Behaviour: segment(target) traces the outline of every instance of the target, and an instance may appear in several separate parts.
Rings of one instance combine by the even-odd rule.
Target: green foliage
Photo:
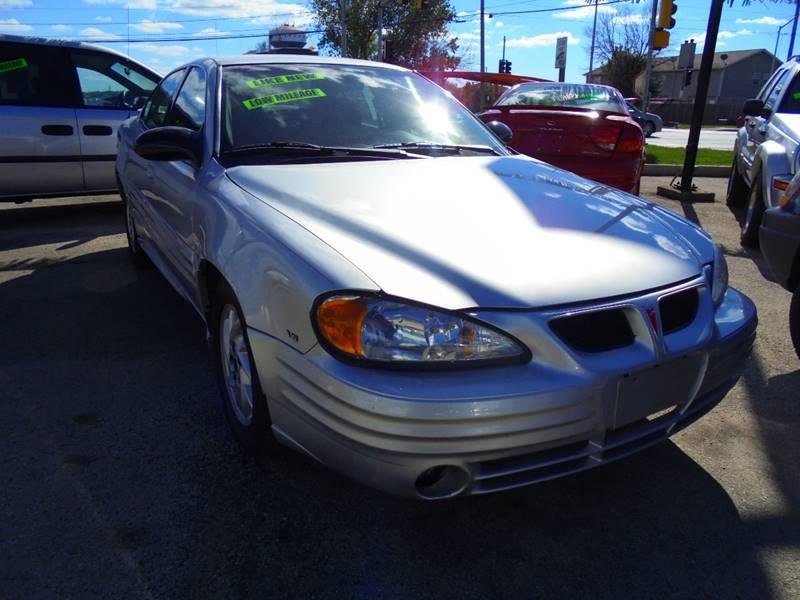
[[[649,164],[674,164],[683,165],[685,157],[685,148],[677,148],[649,145],[646,146],[646,162]],[[696,165],[706,165],[729,166],[732,162],[733,158],[733,154],[732,150],[723,150],[703,148],[699,148],[696,160]]]
[[[425,0],[421,8],[417,9],[414,0],[383,1],[383,12],[385,55],[386,62],[417,69],[435,68],[453,70],[459,63],[457,38],[447,36],[447,25],[455,19],[455,12],[449,0]],[[348,38],[347,43],[349,56],[364,59],[374,59],[377,54],[377,32],[379,0],[349,0],[347,23]],[[326,54],[341,55],[340,6],[338,0],[310,0],[311,9],[315,12],[315,23],[322,31],[319,48]]]

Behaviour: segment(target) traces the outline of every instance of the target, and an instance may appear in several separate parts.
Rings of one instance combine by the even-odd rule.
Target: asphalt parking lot
[[[751,296],[759,308],[760,326],[755,351],[739,384],[712,413],[665,444],[607,467],[506,494],[436,503],[404,501],[363,488],[289,453],[261,460],[245,456],[228,433],[216,392],[201,321],[155,270],[135,271],[128,261],[120,203],[112,197],[89,203],[79,200],[0,207],[0,598],[456,598],[799,598],[800,589],[800,365],[789,340],[787,316],[790,294],[769,280],[760,254],[740,248],[736,216],[723,203],[725,180],[699,180],[701,186],[717,190],[718,203],[689,205],[659,201],[707,228],[727,251],[732,284]],[[668,179],[646,178],[641,191],[650,194]]]

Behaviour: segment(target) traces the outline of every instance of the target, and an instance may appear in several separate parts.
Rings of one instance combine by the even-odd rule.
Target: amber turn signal
[[[321,303],[317,309],[317,322],[319,331],[330,344],[339,350],[348,354],[359,356],[363,354],[361,331],[368,308],[363,299],[356,297],[333,297]]]

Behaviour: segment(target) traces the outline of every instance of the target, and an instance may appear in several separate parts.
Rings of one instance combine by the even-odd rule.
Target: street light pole
[[[347,26],[346,21],[348,9],[348,0],[339,0],[340,8],[341,32],[341,43],[340,48],[342,57],[348,57],[347,30]]]
[[[485,15],[484,0],[481,0],[480,5],[480,71],[485,73]]]
[[[789,48],[787,56],[787,60],[791,59],[793,52],[796,33],[797,29],[798,17],[800,17],[800,0],[795,0],[795,16],[794,16],[792,29]]]
[[[776,41],[775,48],[773,55],[771,67],[771,72],[774,72],[776,67],[775,62],[776,62],[778,49],[780,38],[782,34],[782,29],[791,23],[796,21],[796,17],[793,18],[778,27],[778,33],[776,37]]]
[[[653,57],[653,49],[655,28],[657,11],[657,0],[652,0],[652,6],[650,23],[648,51],[645,75],[645,86],[643,108],[643,112],[647,112],[649,108],[650,96],[650,85]]]
[[[595,43],[596,29],[598,9],[598,0],[595,0],[594,7],[594,16],[592,32],[591,46],[590,53],[589,78],[593,77],[592,76],[594,52],[595,48]],[[588,82],[592,84],[592,81]],[[652,47],[652,40],[651,45]]]

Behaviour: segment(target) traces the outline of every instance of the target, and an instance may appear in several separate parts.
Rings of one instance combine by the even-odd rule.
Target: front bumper
[[[800,216],[791,213],[776,207],[765,211],[759,233],[759,239],[762,252],[773,276],[780,285],[792,291],[795,283],[793,279],[795,266],[800,260]]]
[[[531,347],[536,358],[527,365],[465,371],[413,373],[368,369],[341,364],[317,346],[304,356],[270,337],[250,329],[250,340],[278,439],[322,463],[372,487],[403,496],[433,498],[464,494],[477,494],[510,489],[574,473],[616,460],[648,447],[682,429],[713,408],[736,383],[754,341],[757,318],[753,302],[731,288],[715,314],[713,327],[702,323],[656,350],[640,343],[614,356],[576,357],[535,331],[538,315],[520,313],[480,316],[522,321],[540,343]],[[420,492],[419,475],[441,465],[453,468],[463,477],[449,489]],[[623,390],[679,387],[687,382],[670,407],[648,405],[647,393],[638,395],[622,409]],[[640,415],[630,411],[641,403]],[[628,383],[641,376],[641,385]]]

